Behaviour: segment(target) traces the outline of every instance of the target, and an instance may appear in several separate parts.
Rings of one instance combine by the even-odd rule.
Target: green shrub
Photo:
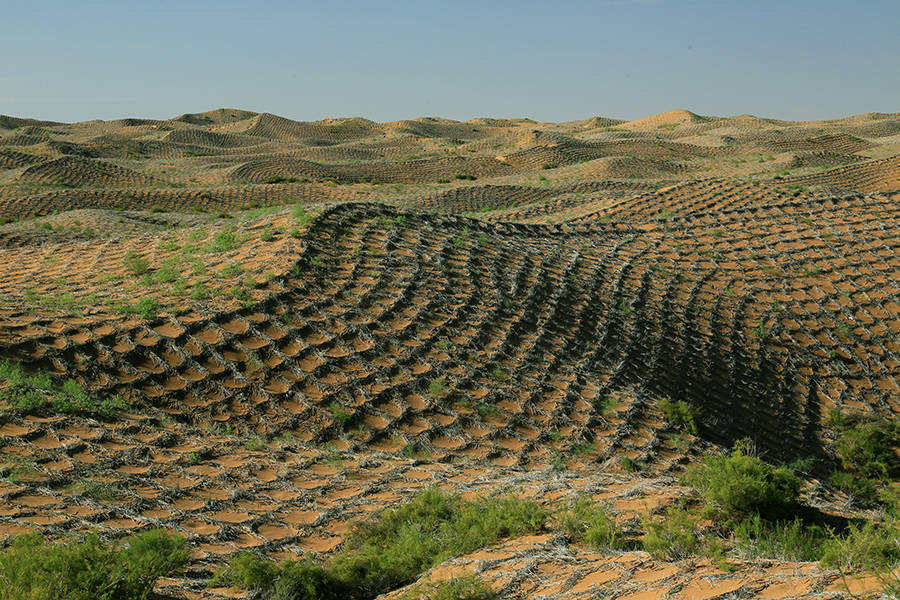
[[[882,523],[868,522],[857,524],[851,524],[844,535],[832,534],[823,546],[823,555],[820,563],[822,567],[837,569],[842,575],[843,585],[848,586],[846,576],[873,575],[878,581],[886,598],[900,598],[900,521],[895,517],[890,517]]]
[[[220,272],[220,276],[224,278],[232,278],[244,272],[244,268],[242,264],[236,262],[229,264],[222,268]]]
[[[8,381],[8,386],[0,390],[0,401],[6,402],[10,408],[30,412],[45,408],[48,404],[48,395],[41,392],[54,392],[50,404],[54,411],[63,414],[82,414],[104,419],[110,419],[115,415],[115,411],[126,409],[128,405],[118,396],[98,401],[85,392],[77,382],[71,379],[65,381],[61,387],[56,387],[47,373],[26,374],[18,364],[3,360],[0,364],[0,380]]]
[[[900,456],[896,451],[900,445],[900,421],[858,416],[849,417],[833,410],[829,417],[829,422],[838,432],[838,438],[835,444],[835,448],[844,468],[865,478],[885,481],[900,476]]]
[[[883,523],[867,522],[860,524],[850,524],[845,535],[832,535],[823,546],[821,562],[823,567],[839,569],[843,572],[890,572],[900,566],[900,521],[890,519]]]
[[[129,494],[128,490],[121,487],[115,484],[87,479],[83,479],[66,487],[68,491],[86,497],[99,502],[107,501],[121,498]]]
[[[699,432],[698,422],[699,418],[699,411],[693,406],[684,400],[674,401],[664,398],[659,399],[659,406],[663,411],[669,424],[673,426],[684,430],[693,435],[697,435]]]
[[[133,275],[141,275],[147,272],[149,268],[149,262],[141,255],[132,251],[128,251],[123,259],[123,263],[128,271]]]
[[[179,269],[171,264],[160,267],[154,274],[154,279],[156,283],[170,283],[178,279],[181,273]]]
[[[602,507],[592,504],[590,497],[582,496],[577,499],[570,508],[561,513],[559,519],[559,526],[570,538],[583,541],[588,547],[597,550],[622,548],[623,544],[622,534],[615,523],[606,513]]]
[[[618,400],[615,397],[606,395],[607,396],[600,396],[595,399],[592,404],[594,409],[599,415],[604,416],[613,411],[618,404]]]
[[[182,539],[158,530],[151,530],[127,539],[125,546],[107,547],[101,544],[97,535],[93,533],[80,542],[50,543],[37,534],[19,535],[10,547],[0,552],[0,579],[4,599],[13,600],[127,600],[145,599],[149,597],[156,579],[180,569],[185,563],[189,555]]]
[[[208,252],[221,252],[233,250],[240,244],[236,234],[231,230],[224,230],[215,234],[211,243],[207,247]]]
[[[93,398],[74,380],[69,379],[64,382],[61,389],[55,395],[52,401],[52,407],[54,411],[64,414],[76,414],[87,415],[106,420],[111,419],[117,410],[124,410],[129,407],[119,395],[99,401]]]
[[[492,416],[499,414],[499,409],[495,406],[490,404],[484,403],[479,403],[476,407],[476,411],[477,411],[481,419],[486,419]]]
[[[0,465],[0,473],[3,473],[6,479],[13,482],[17,481],[26,480],[40,473],[36,463],[33,459],[13,456],[5,459],[2,465]]]
[[[845,471],[835,471],[828,477],[828,481],[831,485],[844,491],[855,499],[867,503],[874,502],[878,497],[878,491],[876,485],[870,480]]]
[[[343,429],[351,417],[351,413],[336,401],[334,401],[329,405],[329,409],[335,422]]]
[[[232,559],[228,566],[216,572],[210,583],[211,586],[236,585],[259,592],[262,598],[274,600],[338,600],[346,597],[346,587],[323,567],[308,560],[294,561],[286,561],[279,564],[271,561],[259,558],[249,553],[240,553]]]
[[[695,532],[697,518],[691,515],[686,510],[670,507],[662,520],[644,520],[644,526],[647,532],[641,540],[645,551],[657,558],[669,560],[679,560],[690,556],[695,553],[700,546],[700,541]]]
[[[126,304],[117,309],[121,312],[128,314],[138,314],[142,319],[149,320],[155,318],[159,307],[159,303],[155,298],[147,296],[142,298],[137,302],[133,304]]]
[[[197,282],[194,286],[190,296],[191,300],[204,300],[209,298],[209,293],[206,289],[205,285],[201,282]]]
[[[440,397],[443,393],[445,389],[444,377],[439,377],[429,382],[428,388],[429,394],[435,397]]]
[[[45,395],[36,389],[30,387],[26,384],[18,383],[4,389],[0,389],[0,401],[6,402],[11,408],[27,412],[34,411],[45,406],[47,401]]]
[[[300,205],[296,205],[292,212],[293,216],[296,220],[299,227],[305,227],[310,224],[313,219],[313,215],[308,212]]]
[[[827,531],[818,525],[807,525],[799,518],[789,521],[770,523],[766,522],[757,514],[734,525],[735,549],[742,558],[761,558],[791,561],[815,561],[822,557],[823,544],[828,537]]]
[[[547,514],[535,503],[509,496],[464,503],[458,495],[445,493],[436,488],[428,488],[400,507],[381,511],[354,526],[345,540],[344,550],[322,566],[306,561],[277,564],[244,555],[235,558],[229,566],[215,575],[213,583],[234,583],[259,591],[264,598],[287,599],[373,598],[381,593],[412,582],[419,574],[450,557],[468,553],[491,544],[502,538],[536,533],[543,530]],[[473,587],[460,585],[441,592],[445,594],[459,594]],[[482,598],[487,596],[446,595],[446,598]]]
[[[468,553],[491,544],[500,538],[536,533],[542,529],[547,517],[544,511],[534,503],[510,497],[486,499],[475,502],[462,502],[458,495],[445,493],[436,488],[429,488],[400,508],[384,510],[374,518],[358,523],[345,542],[345,552],[334,560],[333,569],[338,578],[371,595],[408,583],[420,573],[452,556]]]
[[[739,442],[729,456],[708,456],[702,465],[691,467],[683,477],[681,482],[696,489],[708,504],[725,515],[735,518],[759,513],[763,518],[774,519],[790,515],[796,507],[802,482],[792,471],[785,467],[776,468],[755,457],[746,454]]]
[[[632,473],[641,469],[640,464],[631,458],[627,456],[620,456],[618,460],[620,466],[625,472]]]

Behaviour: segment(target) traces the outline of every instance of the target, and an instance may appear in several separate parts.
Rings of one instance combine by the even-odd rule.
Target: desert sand
[[[624,529],[638,536],[645,515],[658,515],[689,493],[677,476],[704,454],[748,437],[769,461],[833,457],[834,436],[825,420],[830,409],[897,418],[900,403],[900,114],[866,114],[832,121],[790,122],[751,116],[715,117],[679,110],[627,122],[599,117],[564,123],[487,118],[461,122],[429,117],[380,124],[357,117],[302,123],[270,114],[224,109],[163,120],[129,119],[68,124],[0,116],[0,328],[0,357],[76,381],[97,397],[119,396],[129,405],[112,420],[5,410],[0,417],[0,538],[36,529],[52,537],[93,529],[110,540],[144,528],[161,527],[186,537],[193,553],[186,572],[159,582],[158,591],[179,598],[242,597],[243,590],[204,587],[210,573],[236,551],[250,550],[276,558],[326,557],[338,550],[351,523],[434,485],[476,496],[510,491],[550,507],[585,493],[605,504]],[[707,559],[667,562],[636,549],[598,554],[549,532],[452,559],[425,574],[425,582],[472,570],[508,598],[704,599],[721,597],[830,598],[843,594],[842,578],[811,563],[734,558],[728,571]],[[827,472],[810,472],[803,489],[808,504],[837,517],[867,516],[867,510],[824,482]],[[686,400],[700,409],[698,435],[674,430],[655,403],[661,397]],[[854,579],[854,591],[872,591],[875,583]]]

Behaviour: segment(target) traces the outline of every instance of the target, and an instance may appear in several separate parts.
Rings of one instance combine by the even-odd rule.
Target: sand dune
[[[76,382],[96,398],[121,397],[128,407],[111,419],[15,408],[0,399],[0,458],[8,480],[1,483],[0,537],[37,529],[52,536],[94,528],[109,540],[141,528],[162,527],[186,537],[193,552],[189,571],[160,584],[160,591],[181,598],[221,598],[238,593],[197,583],[236,552],[248,550],[276,558],[329,557],[341,548],[350,523],[409,498],[428,484],[476,495],[514,489],[553,511],[583,493],[603,502],[637,545],[646,520],[691,497],[677,477],[702,455],[748,437],[769,461],[816,460],[805,474],[804,497],[834,520],[873,514],[825,481],[837,462],[831,410],[895,419],[900,411],[900,280],[897,135],[900,115],[874,113],[830,121],[789,122],[753,116],[705,117],[682,109],[628,122],[598,117],[558,124],[486,117],[462,122],[432,117],[382,123],[356,118],[301,122],[266,113],[220,109],[162,120],[128,119],[65,124],[0,116],[0,358]],[[635,548],[604,555],[550,533],[451,559],[424,575],[424,582],[475,570],[509,597],[591,598],[603,588],[628,597],[835,597],[841,577],[803,562],[730,557],[727,571],[716,561],[665,562]],[[658,399],[684,400],[698,410],[696,436],[668,423]],[[100,500],[84,482],[101,481],[111,496]]]

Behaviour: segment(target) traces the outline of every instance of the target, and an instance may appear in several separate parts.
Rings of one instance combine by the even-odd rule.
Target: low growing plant
[[[703,464],[691,467],[683,477],[681,482],[696,489],[709,506],[731,519],[756,514],[771,520],[792,515],[797,505],[802,481],[787,467],[775,467],[746,452],[746,444],[738,443],[729,455],[706,457]]]
[[[601,506],[593,504],[589,496],[580,496],[571,506],[560,513],[559,520],[559,527],[572,539],[582,541],[589,547],[596,550],[613,549],[623,548],[624,542],[622,534],[615,522],[609,517]]]
[[[0,552],[0,584],[3,599],[15,600],[142,600],[150,597],[156,580],[182,568],[189,555],[182,539],[159,530],[151,530],[126,539],[124,544],[110,547],[102,544],[96,534],[90,534],[83,540],[52,543],[35,533],[17,536],[11,546]]]

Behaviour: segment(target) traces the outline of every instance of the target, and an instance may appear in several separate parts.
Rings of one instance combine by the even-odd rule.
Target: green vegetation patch
[[[726,516],[736,518],[758,514],[766,518],[776,518],[790,516],[797,508],[802,481],[787,467],[775,467],[754,456],[747,454],[745,445],[738,443],[729,455],[706,457],[703,464],[690,468],[683,477],[682,482],[696,489],[708,505]]]
[[[88,535],[84,540],[52,543],[37,534],[18,535],[11,546],[0,552],[0,583],[3,599],[11,600],[142,600],[151,597],[152,589],[157,579],[181,569],[187,561],[189,554],[182,539],[159,530],[151,530],[126,539],[123,544],[110,547],[102,544],[96,534]]]
[[[846,491],[855,497],[866,502],[875,502],[878,498],[878,488],[888,482],[897,480],[900,475],[900,421],[871,416],[845,415],[834,409],[829,415],[828,422],[838,434],[835,443],[835,449],[843,469],[832,474],[829,479],[830,483]]]
[[[572,540],[582,541],[590,548],[595,550],[614,549],[624,548],[624,540],[622,532],[601,506],[593,504],[589,496],[581,496],[569,508],[561,512],[559,518],[559,526]]]
[[[661,398],[658,404],[665,414],[667,422],[674,427],[681,429],[693,435],[699,434],[699,410],[689,403],[683,400],[675,401],[665,398]]]
[[[117,410],[127,410],[128,406],[120,396],[99,400],[91,396],[74,379],[69,379],[57,386],[47,373],[26,374],[19,364],[9,361],[0,361],[0,402],[6,404],[8,408],[28,413],[46,411],[51,408],[54,413],[83,415],[105,420],[113,419]]]
[[[263,598],[301,598],[310,600],[340,598],[367,599],[410,583],[421,573],[450,557],[465,554],[490,545],[502,538],[533,534],[542,530],[547,519],[547,513],[535,503],[510,496],[463,502],[458,495],[446,493],[430,487],[399,508],[383,510],[371,518],[356,524],[347,538],[342,552],[323,565],[306,560],[276,563],[245,554],[239,555],[215,575],[212,585],[235,584],[254,590]],[[483,588],[460,584],[441,592],[445,598],[489,598]],[[471,595],[462,595],[467,588]]]

